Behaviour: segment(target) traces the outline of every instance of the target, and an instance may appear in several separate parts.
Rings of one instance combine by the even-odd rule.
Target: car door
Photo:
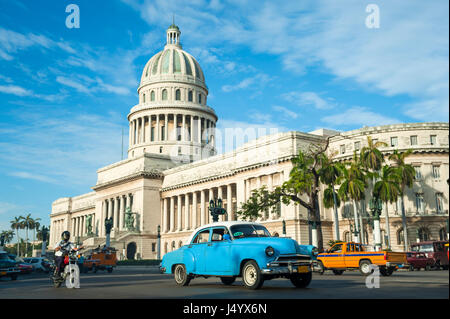
[[[206,262],[205,257],[205,248],[208,243],[210,235],[210,228],[206,228],[201,230],[195,235],[193,240],[187,247],[188,251],[192,253],[194,257],[194,268],[192,271],[196,274],[204,274]]]
[[[343,245],[344,244],[340,243],[334,245],[325,256],[326,256],[324,262],[324,266],[328,268],[337,268],[342,267],[343,255]]]
[[[354,268],[359,266],[359,261],[360,257],[359,255],[360,249],[360,245],[354,243],[351,243],[347,244],[347,249],[344,258],[345,267],[350,268]]]
[[[227,241],[223,239],[224,234],[228,233],[226,227],[213,227],[211,232],[211,236],[209,241],[205,249],[205,274],[226,275],[231,273],[231,268],[232,263],[231,254],[231,248],[232,242]]]

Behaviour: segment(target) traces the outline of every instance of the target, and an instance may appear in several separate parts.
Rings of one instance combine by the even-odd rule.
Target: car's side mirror
[[[231,242],[231,236],[228,234],[224,234],[223,236],[223,240],[230,242]]]

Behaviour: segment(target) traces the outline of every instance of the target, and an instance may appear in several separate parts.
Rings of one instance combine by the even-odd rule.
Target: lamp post
[[[284,219],[282,222],[282,229],[283,237],[286,237],[286,223]]]
[[[211,199],[209,203],[209,210],[212,216],[213,220],[213,222],[218,222],[219,218],[219,215],[223,215],[226,214],[226,210],[223,208],[222,207],[222,199],[218,198],[220,199],[214,199],[216,200]]]
[[[369,209],[371,210],[373,217],[374,225],[375,249],[376,251],[380,251],[382,246],[381,241],[380,219],[380,217],[382,209],[382,203],[380,199],[376,197],[374,197],[370,200],[369,205]]]
[[[311,225],[311,244],[316,247],[318,247],[318,241],[317,226],[318,226],[322,223],[319,221],[308,221],[309,225]]]
[[[161,239],[160,230],[161,228],[159,224],[157,227],[157,260],[161,260],[161,254],[160,256],[161,248]]]

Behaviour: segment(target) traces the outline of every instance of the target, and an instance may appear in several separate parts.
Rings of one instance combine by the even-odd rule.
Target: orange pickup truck
[[[379,266],[380,274],[384,276],[389,276],[396,270],[398,265],[407,265],[407,260],[406,253],[398,252],[376,251],[370,251],[362,244],[351,242],[340,242],[335,244],[327,251],[317,256],[319,272],[323,273],[324,270],[329,269],[333,271],[337,275],[341,275],[345,270],[352,269],[359,269],[363,275],[369,275],[372,271],[370,265],[373,264]]]
[[[115,249],[110,248],[102,250],[101,251],[97,250],[88,254],[88,258],[84,262],[83,267],[85,272],[92,270],[95,274],[99,270],[107,270],[110,274],[113,270],[113,267],[115,267],[117,262],[116,253]]]

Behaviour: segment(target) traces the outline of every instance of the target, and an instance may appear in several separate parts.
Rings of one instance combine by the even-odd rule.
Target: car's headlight
[[[273,247],[269,246],[265,249],[265,252],[268,257],[272,257],[273,256],[275,252]]]
[[[313,247],[311,251],[312,253],[312,255],[317,256],[319,252],[317,247]]]

